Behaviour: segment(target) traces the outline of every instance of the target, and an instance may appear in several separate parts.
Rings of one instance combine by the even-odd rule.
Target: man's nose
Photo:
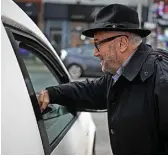
[[[100,53],[99,52],[95,47],[94,50],[94,55],[95,57],[99,57],[100,55],[99,56]]]

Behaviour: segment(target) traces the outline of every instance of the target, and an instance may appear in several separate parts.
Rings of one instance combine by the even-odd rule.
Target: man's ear
[[[121,53],[125,52],[127,48],[129,43],[128,42],[128,38],[124,36],[123,35],[120,39],[120,51]]]

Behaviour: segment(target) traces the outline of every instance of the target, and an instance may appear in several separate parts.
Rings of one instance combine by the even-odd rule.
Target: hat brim
[[[94,29],[89,29],[82,32],[82,34],[86,36],[86,37],[90,37],[93,38],[95,33],[101,31],[118,31],[131,32],[136,34],[142,37],[143,38],[147,36],[151,33],[151,31],[146,29],[136,29],[122,28],[123,29],[119,28],[92,28]]]

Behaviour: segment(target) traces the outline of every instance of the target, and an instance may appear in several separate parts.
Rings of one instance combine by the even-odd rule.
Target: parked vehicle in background
[[[100,60],[93,55],[94,51],[93,53],[94,46],[90,44],[86,44],[81,46],[69,48],[61,50],[61,55],[60,57],[68,71],[72,78],[78,78],[82,76],[88,76],[95,77],[100,76],[103,74],[101,69]]]
[[[58,56],[56,52],[49,42],[38,27],[33,22],[12,0],[2,0],[1,25],[1,30],[2,46],[1,50],[2,62],[1,64],[2,80],[1,120],[1,155],[41,155],[45,154],[47,155],[51,154],[56,155],[74,155],[79,154],[84,155],[88,154],[91,155],[94,150],[95,126],[92,120],[91,114],[86,112],[77,112],[71,108],[64,107],[57,104],[51,104],[41,113],[37,98],[40,91],[51,85],[57,85],[70,82],[71,79],[65,67]]]

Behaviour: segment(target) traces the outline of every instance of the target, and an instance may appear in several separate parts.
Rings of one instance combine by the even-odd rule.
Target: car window
[[[56,86],[62,83],[68,82],[69,81],[68,77],[63,70],[62,66],[58,62],[54,55],[50,50],[47,50],[46,45],[41,45],[44,43],[41,43],[35,39],[31,39],[34,37],[26,34],[22,36],[22,33],[15,31],[11,34],[11,29],[6,28],[9,33],[10,40],[13,47],[19,64],[26,84],[35,114],[39,128],[41,136],[43,141],[46,141],[45,139],[49,139],[47,141],[50,145],[50,149],[48,151],[48,144],[47,146],[43,144],[46,154],[51,152],[66,133],[74,122],[75,116],[70,113],[67,108],[58,104],[49,104],[47,108],[40,114],[40,108],[37,102],[37,99],[39,95],[39,92],[49,86]],[[43,121],[44,126],[41,125],[41,116]]]
[[[20,55],[22,58],[28,71],[32,84],[37,95],[41,90],[42,90],[46,88],[48,86],[55,86],[59,84],[58,79],[56,79],[48,68],[42,60],[34,54],[32,50],[29,50],[25,48],[20,48]]]
[[[51,71],[43,59],[36,55],[34,55],[38,53],[34,51],[29,49],[24,48],[20,48],[20,53],[19,53],[22,58],[24,62],[30,77],[32,84],[38,98],[38,96],[40,91],[44,89],[49,86],[56,86],[60,84],[61,82],[57,76],[57,78],[53,75]],[[73,117],[73,115],[67,111],[66,107],[61,106],[57,104],[50,104],[48,108],[43,112],[42,113],[45,126],[48,136],[49,142],[50,144],[58,137],[61,132],[71,120]]]

